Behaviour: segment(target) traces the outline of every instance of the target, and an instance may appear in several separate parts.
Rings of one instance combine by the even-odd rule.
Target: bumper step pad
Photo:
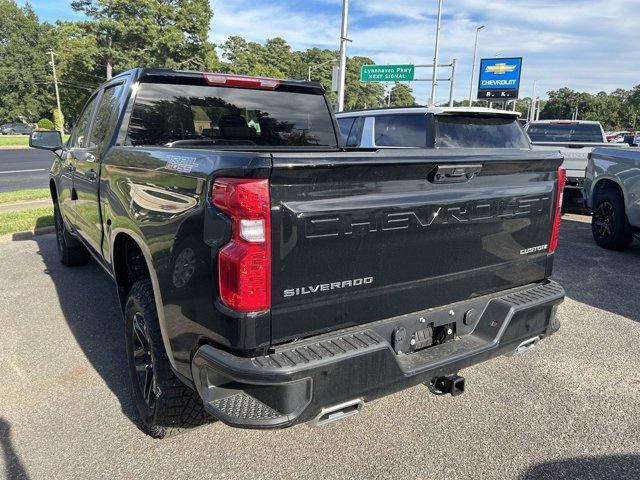
[[[224,417],[229,420],[247,420],[251,421],[272,420],[279,418],[281,415],[270,407],[244,392],[240,391],[229,396],[216,399],[208,403],[218,418]]]
[[[239,357],[210,345],[200,347],[192,362],[194,383],[202,398],[207,411],[228,425],[244,428],[279,428],[314,419],[324,408],[354,399],[369,400],[440,377],[512,351],[525,340],[554,333],[555,310],[564,297],[564,289],[552,280],[541,284],[536,284],[469,300],[455,306],[456,311],[463,312],[472,308],[482,313],[472,326],[458,321],[459,328],[467,327],[469,331],[455,340],[407,354],[397,354],[391,346],[392,333],[397,326],[423,325],[417,321],[424,315],[437,325],[451,322],[451,306],[419,312],[337,332],[328,333],[277,348],[272,354],[251,358]]]

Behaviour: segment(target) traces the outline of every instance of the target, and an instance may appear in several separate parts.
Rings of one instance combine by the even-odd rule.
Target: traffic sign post
[[[514,58],[504,58],[482,59],[480,65],[480,71],[478,87],[478,99],[481,100],[505,101],[518,98],[522,68],[522,57],[516,57]]]
[[[384,83],[407,82],[432,82],[433,78],[417,78],[415,73],[417,68],[433,68],[433,65],[363,65],[361,69],[361,74],[360,81],[363,83]],[[439,64],[438,67],[451,69],[451,77],[447,78],[436,78],[436,82],[451,82],[450,91],[449,106],[453,106],[453,91],[455,87],[456,69],[457,62],[454,58],[451,64]]]

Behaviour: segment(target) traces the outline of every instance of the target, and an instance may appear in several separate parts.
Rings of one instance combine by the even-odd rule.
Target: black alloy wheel
[[[132,324],[133,354],[133,360],[137,374],[138,386],[145,402],[150,410],[154,408],[157,396],[157,386],[155,380],[153,355],[151,349],[151,341],[146,322],[142,313],[138,312],[134,316]]]

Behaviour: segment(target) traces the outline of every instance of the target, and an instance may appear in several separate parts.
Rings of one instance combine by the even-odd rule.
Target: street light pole
[[[477,27],[476,31],[475,40],[473,59],[471,79],[470,83],[469,96],[469,106],[472,106],[472,96],[475,74],[476,64],[477,60],[477,56],[479,37],[479,33],[481,29],[485,28],[485,24],[481,26]]]
[[[54,56],[58,55],[51,50],[47,52],[49,54],[51,59],[50,64],[51,64],[54,83],[55,94],[56,96],[57,108],[60,113],[62,113],[61,109],[59,93],[58,86],[57,74],[55,64]]]
[[[308,68],[308,80],[310,83],[311,79],[311,75],[312,71],[320,67],[329,63],[332,63],[338,61],[335,58],[315,65],[309,65]]]
[[[338,88],[338,111],[340,112],[344,110],[346,76],[347,45],[348,39],[347,37],[348,23],[348,18],[349,0],[343,0],[342,17],[340,44],[340,66]]]
[[[437,69],[439,58],[439,44],[440,40],[441,24],[442,6],[443,0],[438,0],[437,26],[435,42],[434,59],[433,64],[432,83],[431,90],[430,107],[435,105],[436,92],[437,86]]]

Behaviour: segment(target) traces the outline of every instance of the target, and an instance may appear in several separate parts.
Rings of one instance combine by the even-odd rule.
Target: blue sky
[[[478,25],[486,25],[480,36],[479,57],[505,56],[523,56],[524,60],[521,97],[530,95],[536,79],[539,93],[565,86],[594,93],[602,90],[609,91],[619,87],[629,88],[640,83],[640,0],[568,0],[560,1],[538,0],[444,0],[441,45],[441,63],[457,58],[459,65],[455,98],[460,99],[468,97],[475,30]],[[286,38],[295,50],[311,47],[338,48],[342,0],[211,0],[214,13],[210,36],[214,42],[221,43],[230,35],[239,35],[251,40],[262,42],[277,35]],[[349,36],[354,41],[349,47],[349,54],[367,55],[377,63],[404,63],[427,64],[432,62],[437,0],[351,0]],[[30,2],[41,19],[48,20],[78,18],[66,1],[35,0]],[[429,85],[415,81],[412,86],[420,102],[425,102]],[[443,101],[448,95],[448,84],[440,84],[438,100]]]

